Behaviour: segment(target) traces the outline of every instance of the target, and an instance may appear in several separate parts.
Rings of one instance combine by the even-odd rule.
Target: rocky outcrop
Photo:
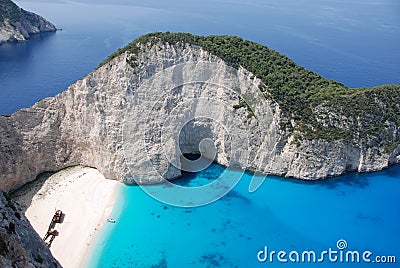
[[[364,172],[378,170],[400,161],[399,153],[400,147],[391,152],[377,146],[355,142],[350,144],[342,141],[312,140],[298,140],[295,133],[282,128],[282,122],[287,120],[278,104],[265,96],[259,89],[269,87],[250,72],[242,68],[234,69],[220,58],[197,46],[185,44],[175,45],[160,42],[140,45],[139,52],[135,54],[127,51],[114,58],[57,96],[40,101],[30,108],[18,111],[9,117],[0,117],[0,186],[5,191],[13,190],[32,180],[41,172],[59,170],[68,166],[79,165],[95,167],[108,178],[145,184],[179,177],[182,162],[181,153],[203,154],[221,164],[289,177],[311,180],[335,176],[351,171]],[[399,126],[393,126],[393,136],[400,134]]]
[[[61,267],[57,260],[54,259],[49,250],[30,224],[23,212],[15,202],[11,200],[8,196],[0,192],[0,266],[5,268],[8,267],[41,267],[45,268],[52,267]]]
[[[56,31],[56,27],[51,23],[42,17],[38,15],[31,12],[25,11],[9,0],[0,0],[0,43],[11,42],[16,41],[21,42],[28,39],[32,36],[30,35],[46,32]]]

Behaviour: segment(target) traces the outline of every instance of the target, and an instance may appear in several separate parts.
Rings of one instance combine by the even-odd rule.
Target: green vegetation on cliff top
[[[9,20],[11,24],[13,24],[18,21],[20,21],[22,13],[21,9],[13,2],[9,0],[0,0],[0,23],[7,19]]]
[[[314,72],[303,68],[287,57],[263,45],[233,36],[197,36],[187,33],[157,33],[148,34],[138,38],[106,59],[100,66],[104,65],[115,57],[127,51],[136,54],[140,52],[139,44],[147,44],[168,43],[172,45],[179,44],[188,44],[201,47],[212,54],[221,58],[230,65],[236,68],[242,66],[262,80],[270,88],[260,88],[265,94],[266,98],[271,98],[279,104],[288,120],[282,126],[287,129],[293,131],[293,127],[289,122],[293,119],[300,135],[296,135],[298,139],[305,139],[344,140],[349,142],[359,140],[370,141],[372,137],[381,137],[377,142],[390,149],[398,142],[398,138],[394,140],[390,137],[391,133],[387,133],[382,137],[390,122],[400,126],[400,85],[388,85],[372,88],[350,88],[338,82],[326,79]],[[319,120],[315,110],[321,105],[329,109],[328,114],[335,114],[338,116],[328,122]],[[345,119],[354,123],[351,127],[337,127],[343,115]],[[355,122],[362,121],[361,125]]]

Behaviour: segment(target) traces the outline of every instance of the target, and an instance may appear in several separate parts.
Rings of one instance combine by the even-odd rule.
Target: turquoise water
[[[400,165],[381,172],[370,174],[350,174],[334,179],[318,182],[302,182],[270,176],[256,193],[249,193],[248,188],[252,174],[246,173],[235,189],[222,199],[212,204],[197,208],[178,208],[165,205],[147,195],[140,187],[130,186],[123,186],[118,203],[112,215],[118,220],[116,224],[107,224],[100,235],[87,267],[280,267],[283,263],[271,262],[259,263],[256,254],[266,246],[272,250],[298,251],[311,250],[318,252],[331,248],[337,250],[336,244],[339,239],[347,240],[349,250],[370,251],[376,256],[398,255],[396,260],[400,261],[399,229],[400,217]],[[187,174],[177,183],[188,186],[204,185],[220,175],[225,168],[213,163],[207,170],[194,174]],[[393,264],[371,264],[331,263],[326,261],[322,264],[303,263],[290,265],[300,267],[397,267]],[[233,176],[241,173],[235,171],[227,171]]]
[[[30,42],[0,45],[0,114],[10,113],[31,105],[41,98],[52,96],[66,89],[68,85],[90,72],[111,53],[142,34],[155,31],[183,31],[201,35],[218,34],[237,35],[266,45],[287,55],[303,66],[352,87],[366,87],[389,83],[400,83],[400,2],[396,0],[325,0],[250,0],[246,1],[224,0],[172,0],[168,1],[148,0],[139,1],[121,0],[17,0],[22,7],[42,15],[64,30],[53,34],[35,36]],[[335,248],[338,239],[346,239],[350,249],[369,250],[381,255],[396,255],[400,259],[399,233],[400,213],[400,167],[395,167],[382,172],[371,174],[352,174],[319,183],[307,183],[270,177],[256,193],[250,194],[247,190],[251,177],[248,173],[228,196],[210,205],[193,209],[186,209],[167,206],[154,200],[137,187],[123,186],[113,216],[118,220],[116,224],[107,224],[99,237],[87,267],[150,267],[154,265],[173,267],[235,267],[275,267],[278,263],[258,263],[256,254],[266,246],[273,250],[325,250],[330,247]],[[203,172],[186,176],[179,183],[193,185],[208,183],[224,170],[215,164]],[[364,264],[353,267],[392,267],[395,265]],[[320,267],[338,267],[343,265],[324,262]],[[295,264],[300,267],[309,267],[311,264]]]

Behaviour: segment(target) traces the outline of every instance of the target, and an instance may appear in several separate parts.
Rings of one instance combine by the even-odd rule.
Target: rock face
[[[0,266],[5,268],[8,267],[41,267],[45,268],[52,267],[61,267],[57,260],[53,258],[49,250],[34,230],[17,204],[7,196],[0,192]]]
[[[95,167],[109,179],[146,184],[160,182],[163,178],[170,179],[179,177],[182,160],[179,153],[203,154],[221,164],[289,177],[311,180],[340,175],[349,171],[365,172],[383,169],[389,165],[400,162],[400,146],[390,153],[381,148],[358,143],[348,144],[341,141],[309,140],[295,140],[293,132],[282,129],[281,123],[285,118],[278,104],[272,100],[265,98],[259,90],[260,87],[269,87],[244,68],[234,69],[220,58],[196,46],[185,44],[175,45],[160,42],[142,44],[139,53],[124,52],[74,84],[57,96],[40,101],[30,108],[18,111],[9,117],[0,117],[0,186],[5,191],[13,190],[32,180],[41,172],[59,170],[68,166],[81,165]],[[399,126],[393,126],[393,136],[400,135]],[[244,100],[248,107],[239,104]]]
[[[0,43],[11,42],[16,41],[21,42],[29,39],[32,34],[39,34],[37,33],[56,31],[56,27],[48,21],[42,17],[36,14],[23,10],[10,0],[0,0]]]

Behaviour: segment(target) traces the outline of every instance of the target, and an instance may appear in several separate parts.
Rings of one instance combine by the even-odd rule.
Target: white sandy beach
[[[60,209],[66,215],[62,224],[56,224],[55,228],[59,233],[52,243],[50,250],[63,267],[68,268],[82,267],[89,249],[96,234],[103,224],[107,223],[106,219],[110,216],[115,200],[117,190],[119,182],[105,179],[103,175],[95,169],[84,167],[74,167],[58,172],[47,179],[40,189],[34,196],[29,206],[29,200],[23,200],[25,196],[20,196],[17,200],[21,203],[25,202],[28,206],[26,211],[26,215],[34,228],[42,238],[46,234],[49,225],[56,210]]]

